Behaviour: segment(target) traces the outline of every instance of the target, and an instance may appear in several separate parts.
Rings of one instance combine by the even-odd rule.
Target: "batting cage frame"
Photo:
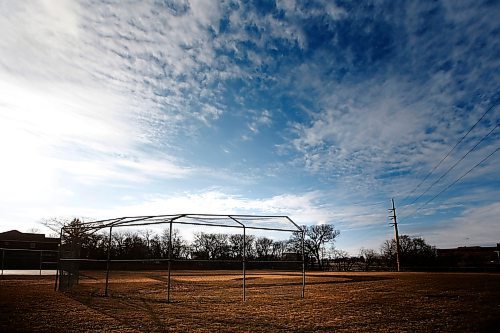
[[[241,263],[242,275],[242,299],[246,302],[247,294],[247,257],[246,248],[247,230],[255,230],[298,233],[301,237],[300,242],[301,260],[286,261],[301,264],[301,298],[305,297],[306,276],[305,267],[305,230],[300,227],[288,216],[280,215],[233,215],[211,214],[173,214],[169,215],[159,215],[124,217],[79,223],[78,225],[68,225],[61,228],[58,264],[55,280],[54,290],[63,290],[68,289],[79,282],[79,263],[88,260],[80,258],[80,250],[78,242],[68,242],[64,240],[70,235],[77,238],[85,234],[91,234],[108,229],[109,231],[107,239],[107,258],[104,260],[89,260],[93,261],[105,262],[106,268],[104,296],[109,296],[108,292],[111,263],[125,260],[117,260],[111,259],[111,254],[113,230],[123,227],[132,227],[162,225],[169,224],[168,259],[160,259],[167,262],[167,302],[171,303],[172,283],[172,263],[179,261],[203,261],[196,259],[177,259],[172,257],[172,233],[174,225],[206,226],[228,228],[242,230],[243,242]],[[235,262],[235,260],[218,259],[209,261],[226,262]],[[158,259],[141,259],[138,261],[158,261]],[[261,260],[260,263],[271,263],[276,262],[269,260]]]

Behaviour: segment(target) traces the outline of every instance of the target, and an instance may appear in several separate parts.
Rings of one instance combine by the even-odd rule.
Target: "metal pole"
[[[169,238],[168,253],[168,269],[167,298],[167,302],[170,303],[171,283],[171,270],[172,250],[172,226],[173,228],[172,220],[170,220]]]
[[[305,274],[305,232],[306,231],[302,230],[302,237],[301,241],[302,249],[302,285],[301,298],[305,298],[305,285],[306,281]]]
[[[59,242],[58,255],[56,272],[55,283],[54,287],[54,291],[57,291],[58,289],[58,285],[60,286],[61,271],[60,263],[62,247],[62,234],[63,228],[61,228],[59,236]]]
[[[56,273],[54,288],[54,291],[57,291],[58,284],[59,274],[59,269],[57,266]]]
[[[398,230],[397,221],[395,203],[394,205],[394,200],[392,197],[392,208],[394,224],[395,233],[396,243],[396,253],[397,267],[397,271],[400,272],[400,247]]]
[[[39,274],[41,277],[42,273],[42,264],[43,250],[40,251],[39,264]]]
[[[247,228],[243,227],[243,256],[242,260],[243,276],[243,301],[246,301],[246,229]]]
[[[109,280],[110,262],[111,243],[112,241],[112,225],[110,228],[108,243],[107,263],[106,274],[105,291],[105,295],[107,298],[108,294],[108,286]]]
[[[2,264],[1,266],[2,274],[1,274],[3,278],[4,272],[4,263],[5,253],[5,249],[2,249]]]

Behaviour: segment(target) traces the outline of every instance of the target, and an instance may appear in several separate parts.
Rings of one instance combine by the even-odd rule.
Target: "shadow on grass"
[[[198,327],[212,309],[217,309],[219,305],[230,306],[243,303],[238,293],[241,288],[241,278],[232,279],[222,282],[205,281],[200,283],[178,281],[172,280],[174,288],[184,284],[188,286],[193,285],[197,288],[203,285],[203,292],[223,288],[225,293],[213,295],[200,295],[193,289],[195,297],[186,297],[185,291],[173,289],[174,299],[169,304],[166,300],[166,278],[159,276],[155,276],[156,283],[118,290],[111,289],[109,298],[103,295],[103,289],[92,287],[88,287],[65,292],[66,295],[91,309],[108,317],[112,318],[125,327],[132,330],[164,332],[177,327],[189,328],[191,324]],[[222,327],[247,327],[252,330],[286,331],[292,329],[285,323],[276,323],[268,321],[260,323],[250,315],[248,317],[242,313],[236,315],[224,316],[218,316],[210,321],[209,326],[217,330],[218,325]],[[308,277],[313,281],[306,281],[307,286],[322,285],[347,284],[394,279],[386,276],[339,275],[317,276],[312,275]],[[276,281],[254,276],[247,279],[252,282],[247,285],[248,290],[264,289],[266,295],[271,288],[289,287],[296,289],[302,285],[302,281]],[[149,295],[139,295],[144,290],[151,290],[156,297]],[[177,291],[181,294],[180,299],[175,299]],[[278,292],[277,297],[283,296]],[[296,300],[301,301],[297,296]],[[248,305],[252,305],[251,300]]]
[[[112,295],[107,297],[101,294],[96,293],[95,290],[91,290],[90,293],[81,293],[64,292],[68,297],[97,312],[108,317],[112,318],[127,328],[140,331],[144,331],[167,332],[168,330],[158,314],[159,309],[152,306],[156,303],[165,305],[166,301],[149,299],[147,298],[118,296]],[[139,317],[132,318],[126,314],[132,310],[136,313],[140,313]],[[144,326],[147,322],[147,327]],[[109,302],[110,299],[113,303]]]
[[[153,298],[149,296],[136,294],[144,290],[148,290],[155,294],[166,292],[166,278],[160,276],[150,277],[162,284],[153,284],[127,290],[111,292],[109,297],[116,299],[146,301],[152,303],[169,303],[164,299]],[[209,281],[201,281],[193,282],[177,281],[174,277],[172,280],[173,293],[185,293],[187,290],[174,290],[180,286],[186,286],[194,288],[198,288],[202,287],[205,291],[224,289],[225,290],[238,290],[242,289],[241,283],[243,278],[237,278],[225,281],[225,283]],[[309,276],[324,279],[320,281],[313,281],[306,279],[306,286],[323,285],[348,284],[364,282],[380,281],[393,279],[392,277],[382,276],[339,275],[329,275],[328,277],[320,276]],[[283,282],[274,281],[262,282],[258,281],[266,278],[256,277],[247,277],[246,280],[250,282],[246,287],[248,290],[257,289],[270,289],[278,287],[298,287],[302,286],[302,281],[290,281]],[[67,295],[83,303],[88,306],[93,298],[100,299],[98,298],[107,299],[100,288],[93,287],[87,290],[82,290],[74,292],[68,290]],[[189,289],[188,292],[195,292],[195,289]],[[188,300],[183,302],[190,302]]]
[[[373,276],[343,275],[336,276],[334,275],[329,275],[331,276],[325,277],[323,281],[308,281],[306,276],[306,286],[319,285],[340,284],[376,281],[386,280],[393,279],[392,277],[382,276]],[[302,281],[297,282],[265,283],[253,283],[248,286],[251,287],[262,287],[285,286],[298,286],[302,285]],[[322,277],[320,276],[312,276],[315,277]]]

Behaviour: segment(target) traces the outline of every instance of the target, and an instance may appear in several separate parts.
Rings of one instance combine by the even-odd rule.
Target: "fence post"
[[[62,273],[61,268],[61,260],[62,254],[61,256],[62,250],[62,236],[63,228],[65,227],[62,227],[59,234],[59,245],[58,249],[57,262],[56,275],[55,280],[54,291],[57,291],[59,286],[60,289],[61,275]]]
[[[243,276],[243,301],[246,301],[246,229],[244,225],[243,227],[243,256],[242,260]]]
[[[39,262],[39,274],[41,277],[42,273],[42,264],[43,250],[40,251]]]
[[[305,232],[306,231],[302,230],[302,237],[301,241],[302,249],[302,287],[301,298],[304,298],[305,296]]]
[[[1,274],[3,278],[4,272],[4,263],[5,253],[5,249],[2,249],[2,261],[1,266],[2,274]]]
[[[109,280],[110,262],[110,256],[112,237],[112,226],[110,226],[109,236],[108,243],[107,263],[106,273],[105,290],[105,295],[107,298],[108,294],[108,286]]]
[[[167,292],[167,302],[170,303],[171,280],[171,270],[172,250],[172,231],[173,225],[172,220],[170,220],[169,233],[168,253],[168,273]]]

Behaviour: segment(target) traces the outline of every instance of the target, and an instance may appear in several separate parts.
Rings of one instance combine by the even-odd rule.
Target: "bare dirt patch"
[[[52,277],[24,277],[8,276],[0,280],[0,331],[79,332],[99,331],[116,332],[164,332],[168,331],[191,332],[428,332],[494,332],[500,327],[500,274],[470,273],[309,273],[307,277],[306,298],[300,299],[300,274],[276,274],[269,272],[249,272],[247,283],[247,302],[242,302],[241,276],[239,272],[230,271],[218,272],[195,271],[191,272],[174,272],[172,288],[173,303],[166,303],[166,272],[112,272],[109,297],[103,297],[104,275],[100,272],[88,272],[77,287],[67,292],[54,292]]]

